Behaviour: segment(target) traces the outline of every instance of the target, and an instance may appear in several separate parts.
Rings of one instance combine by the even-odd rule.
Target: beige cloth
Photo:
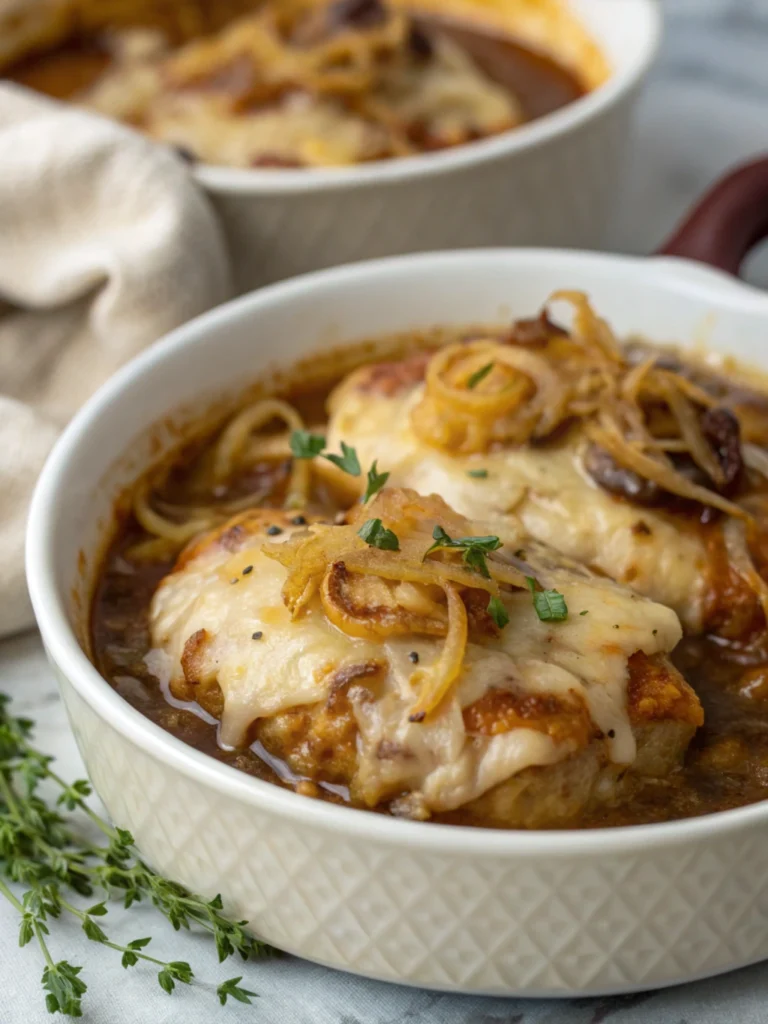
[[[123,363],[167,331],[225,299],[230,292],[230,273],[223,239],[211,208],[180,159],[126,128],[11,85],[0,85],[0,554],[0,636],[17,631],[33,623],[23,573],[24,526],[33,484],[56,436],[73,412]]]

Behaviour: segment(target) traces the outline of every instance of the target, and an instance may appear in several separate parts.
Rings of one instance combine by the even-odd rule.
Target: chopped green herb
[[[358,531],[358,535],[369,545],[383,550],[399,551],[399,542],[397,537],[394,532],[384,527],[381,519],[377,518],[366,521]]]
[[[352,476],[356,477],[361,475],[361,469],[355,448],[350,447],[342,440],[340,444],[343,455],[327,454],[322,456],[343,471]]]
[[[440,549],[452,549],[462,551],[462,558],[465,563],[485,578],[490,579],[490,574],[487,567],[486,560],[487,554],[500,548],[503,544],[497,536],[481,536],[452,539],[441,526],[435,525],[432,536],[435,542],[424,554],[423,561],[432,551]]]
[[[505,606],[501,600],[495,596],[491,596],[487,609],[496,626],[501,630],[509,623],[509,615]]]
[[[588,614],[588,610],[584,610],[579,613],[581,615],[579,616],[584,616]]]
[[[290,448],[294,457],[298,459],[311,459],[321,454],[326,444],[325,436],[313,434],[308,431],[302,430],[296,430],[291,433],[290,440]]]
[[[471,469],[467,471],[467,476],[478,479],[484,479],[488,477],[488,469]]]
[[[541,621],[564,621],[568,615],[567,604],[562,594],[555,590],[537,590],[537,581],[532,577],[526,577],[526,582],[532,594],[534,608]]]
[[[490,362],[471,374],[467,380],[467,389],[474,389],[491,371],[493,369],[494,363]]]
[[[374,460],[367,474],[367,485],[365,493],[362,500],[365,505],[374,495],[384,487],[389,477],[389,472],[378,473],[377,468],[377,460]]]

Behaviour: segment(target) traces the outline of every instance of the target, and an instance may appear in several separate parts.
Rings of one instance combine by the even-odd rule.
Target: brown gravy
[[[748,652],[710,638],[684,639],[673,655],[674,662],[695,689],[704,707],[705,723],[690,745],[684,765],[665,780],[649,781],[627,806],[602,810],[573,823],[573,827],[587,828],[650,823],[703,815],[753,803],[768,798],[768,648]],[[166,731],[219,761],[264,780],[291,788],[296,779],[285,765],[265,753],[258,743],[245,750],[224,750],[217,744],[217,723],[199,707],[169,698],[147,669],[143,658],[149,650],[148,607],[156,585],[172,566],[170,561],[138,564],[125,558],[126,550],[146,536],[131,515],[124,518],[107,553],[94,595],[91,624],[92,659],[104,677],[129,703]],[[309,423],[318,423],[327,389],[286,395]],[[188,474],[182,466],[175,471],[163,496],[181,503],[189,499]],[[321,786],[321,798],[337,803],[345,803],[344,787]],[[434,817],[436,821],[478,825],[460,812]]]

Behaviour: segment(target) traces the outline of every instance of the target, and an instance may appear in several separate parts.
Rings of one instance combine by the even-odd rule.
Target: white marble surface
[[[220,1011],[211,991],[185,991],[169,1000],[146,972],[123,972],[107,952],[85,942],[77,931],[65,930],[60,941],[61,955],[86,963],[89,990],[85,1021],[101,1024],[154,1024],[252,1018],[271,1024],[573,1024],[729,1024],[764,1024],[768,1019],[768,965],[750,968],[721,978],[660,992],[626,997],[555,1002],[479,999],[445,996],[363,981],[289,959],[269,964],[218,966],[204,940],[175,934],[150,912],[132,910],[127,916],[114,915],[114,932],[125,939],[152,933],[159,952],[190,961],[211,984],[243,970],[246,986],[262,994],[254,1010],[236,1005]],[[658,246],[695,196],[725,168],[760,151],[768,153],[768,0],[666,0],[667,36],[641,105],[624,203],[615,223],[613,245],[619,251],[646,253]],[[31,634],[0,644],[0,688],[14,697],[16,710],[38,720],[37,744],[58,757],[60,774],[73,778],[83,771],[37,637]],[[16,949],[16,923],[8,907],[0,904],[0,1024],[38,1024],[48,1020],[37,985],[41,968],[33,948]],[[755,283],[768,287],[768,253],[762,252],[751,261],[746,276]]]

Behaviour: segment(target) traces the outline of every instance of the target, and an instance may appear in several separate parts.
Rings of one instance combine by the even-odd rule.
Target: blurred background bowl
[[[300,273],[366,258],[446,248],[512,245],[597,248],[604,244],[621,186],[636,96],[657,49],[662,23],[655,0],[571,0],[573,12],[602,50],[610,70],[605,81],[587,95],[547,115],[501,135],[440,152],[362,165],[354,168],[247,170],[200,164],[194,171],[222,217],[232,253],[239,292]]]

